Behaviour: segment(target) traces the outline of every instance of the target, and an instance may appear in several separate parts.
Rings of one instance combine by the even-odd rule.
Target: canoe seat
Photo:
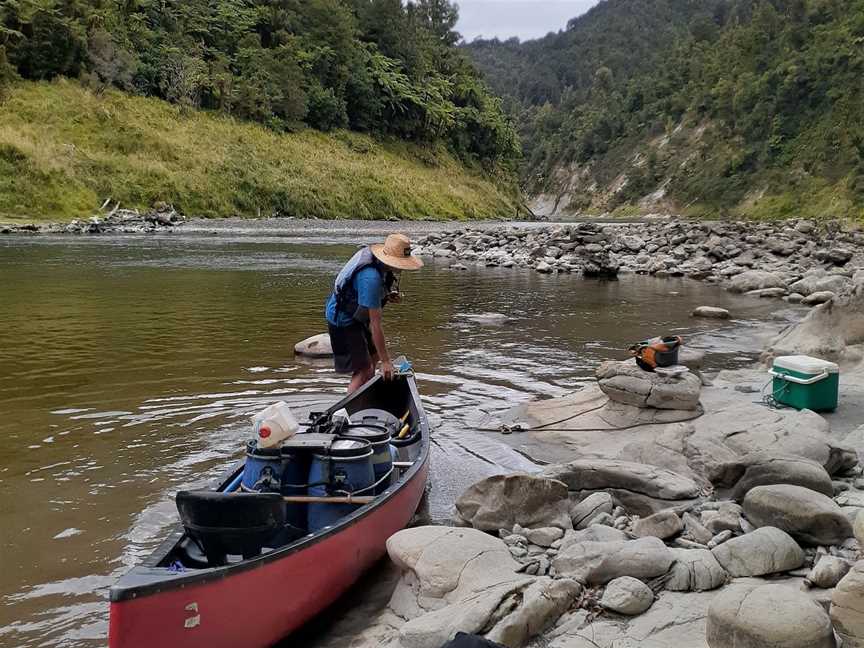
[[[183,525],[188,533],[202,548],[210,566],[219,566],[227,564],[227,554],[242,555],[245,560],[260,555],[263,548],[279,546],[306,533],[287,524],[285,506],[282,496],[276,493],[224,493],[213,491],[178,491],[176,498],[176,504]]]

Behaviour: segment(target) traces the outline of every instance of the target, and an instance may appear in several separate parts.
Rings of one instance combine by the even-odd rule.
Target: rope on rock
[[[642,422],[620,427],[596,428],[556,428],[548,426],[558,425],[577,417],[600,409],[609,403],[608,399],[603,404],[577,413],[560,420],[533,427],[526,427],[520,424],[511,425],[503,424],[496,428],[470,428],[476,431],[483,432],[496,432],[504,434],[510,434],[514,432],[530,432],[541,431],[564,432],[586,432],[621,431],[646,426],[660,425],[693,421],[703,416],[704,410],[689,418],[669,422],[657,421]]]

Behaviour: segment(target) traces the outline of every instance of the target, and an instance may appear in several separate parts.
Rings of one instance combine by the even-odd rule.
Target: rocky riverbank
[[[683,359],[691,372],[675,377],[640,371],[631,361],[607,361],[597,368],[595,384],[570,395],[520,406],[488,425],[498,425],[503,438],[547,465],[535,473],[492,476],[473,485],[456,500],[452,525],[417,527],[398,533],[388,542],[389,557],[400,573],[388,603],[361,632],[351,633],[351,647],[438,648],[460,631],[477,634],[511,648],[740,648],[744,647],[827,648],[864,646],[864,482],[861,465],[864,411],[864,324],[853,330],[849,321],[864,322],[864,282],[858,278],[848,293],[816,308],[766,349],[766,358],[792,343],[795,353],[821,354],[843,363],[840,410],[827,414],[772,407],[757,394],[766,381],[765,369],[710,372],[711,358],[692,352]],[[828,345],[815,331],[819,328],[834,341]]]
[[[676,220],[626,224],[581,223],[528,229],[510,226],[432,233],[418,240],[419,253],[451,261],[451,268],[458,270],[470,262],[496,267],[529,267],[541,273],[580,273],[586,276],[613,276],[634,273],[665,277],[685,277],[727,286],[730,290],[760,297],[783,298],[790,302],[817,305],[850,290],[856,273],[864,267],[864,231],[846,229],[838,222],[817,223],[809,220],[792,220],[773,223],[717,221],[707,222]]]
[[[7,224],[0,224],[0,234],[72,234],[76,235],[93,234],[147,234],[157,232],[172,231],[186,222],[186,218],[169,205],[164,204],[149,212],[142,213],[136,210],[119,209],[119,204],[109,211],[106,210],[111,206],[106,202],[105,208],[95,215],[85,220],[73,220],[67,223],[25,224],[21,225]]]

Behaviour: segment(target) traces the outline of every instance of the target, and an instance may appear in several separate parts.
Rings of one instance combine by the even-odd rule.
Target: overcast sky
[[[516,35],[522,40],[542,37],[551,31],[557,31],[564,28],[569,19],[585,13],[588,9],[597,4],[599,0],[457,0],[460,10],[460,20],[457,28],[467,42],[479,36],[486,38],[498,37],[503,40]]]

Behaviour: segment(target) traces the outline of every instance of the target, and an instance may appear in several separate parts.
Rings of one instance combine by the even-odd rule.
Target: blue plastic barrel
[[[282,448],[282,482],[281,493],[286,496],[303,496],[307,495],[311,457],[311,453],[293,448]],[[290,502],[286,504],[286,513],[288,522],[294,526],[306,530],[307,520],[307,504]]]
[[[248,442],[245,462],[241,484],[241,489],[250,492],[273,492],[277,493],[281,492],[282,476],[282,456],[279,448],[257,449],[257,441],[253,439]]]
[[[313,455],[309,473],[309,496],[324,497],[329,495],[340,496],[350,493],[369,496],[372,492],[362,492],[375,482],[372,460],[373,451],[370,442],[360,439],[340,438],[333,442],[327,455],[317,453]],[[335,525],[340,519],[356,510],[357,505],[348,504],[313,503],[308,506],[308,530],[313,533],[325,527]]]
[[[352,425],[344,436],[348,438],[353,438],[365,440],[371,443],[373,451],[372,461],[376,484],[384,478],[387,474],[392,472],[392,468],[395,452],[391,446],[391,438],[389,430],[381,426],[356,426]],[[382,493],[390,487],[390,480],[385,480],[371,491],[376,495]]]

